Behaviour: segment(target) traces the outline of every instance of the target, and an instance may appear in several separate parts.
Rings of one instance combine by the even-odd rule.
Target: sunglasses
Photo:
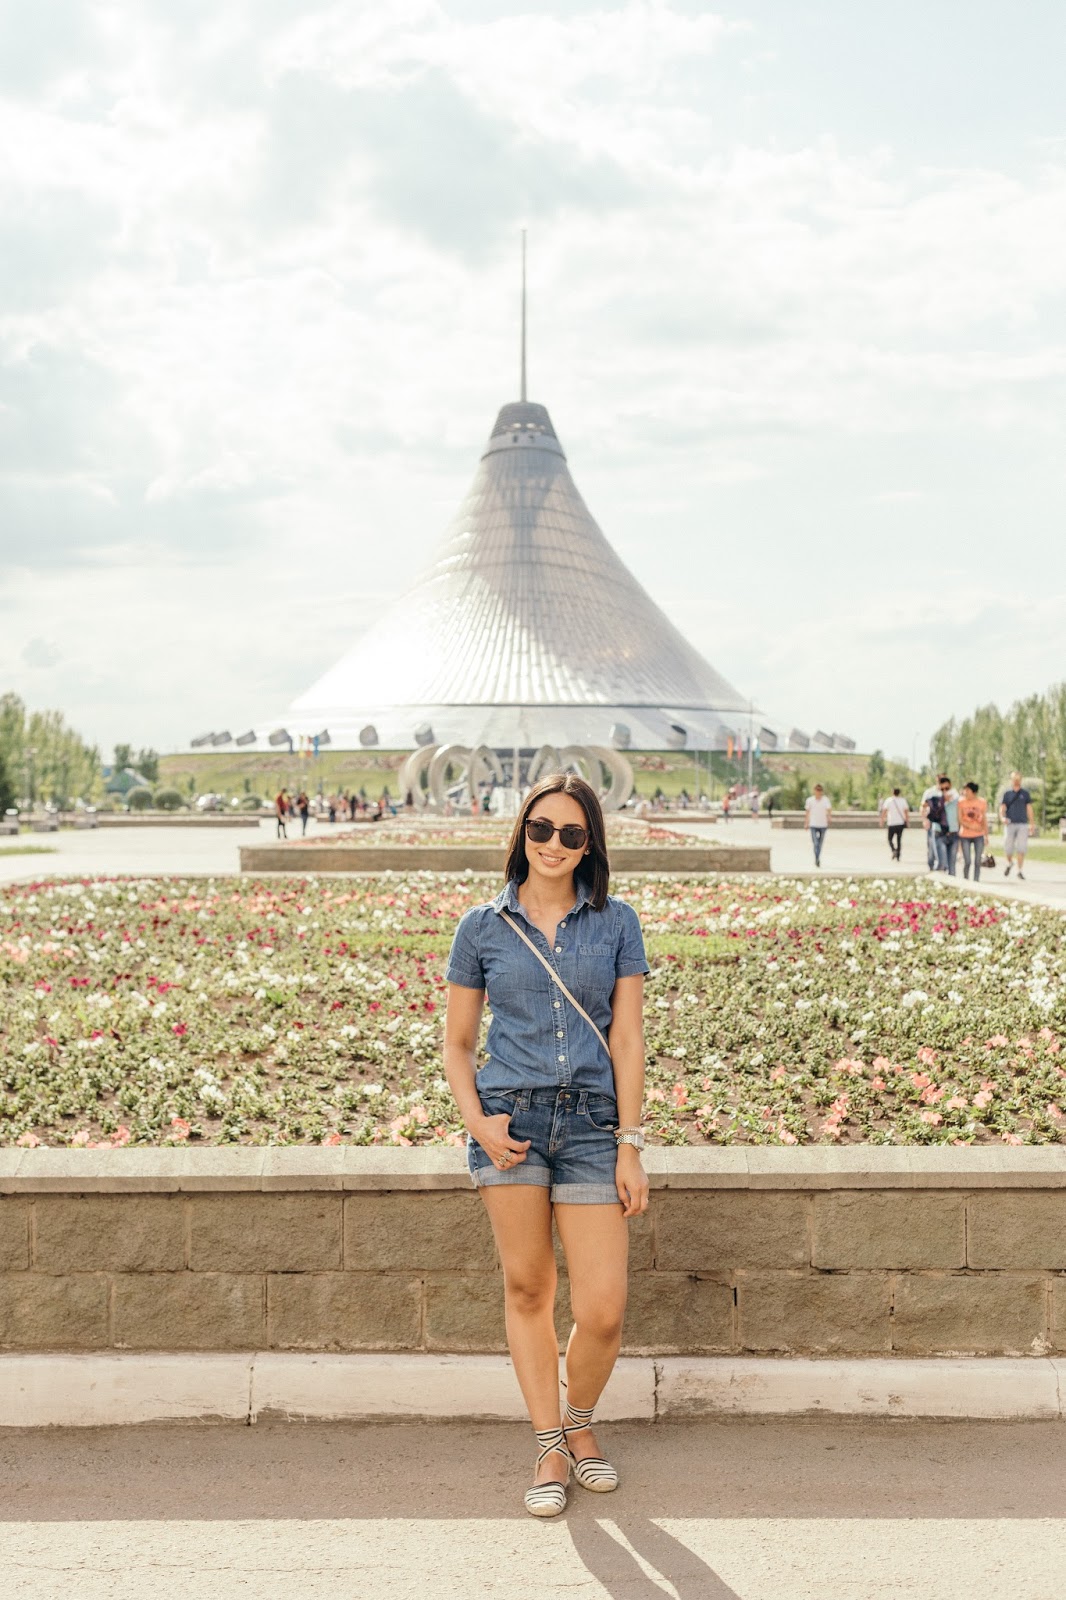
[[[546,819],[527,819],[524,826],[527,838],[532,842],[538,844],[548,843],[557,831],[560,843],[567,850],[583,849],[588,837],[587,831],[579,825],[569,824],[558,827]]]

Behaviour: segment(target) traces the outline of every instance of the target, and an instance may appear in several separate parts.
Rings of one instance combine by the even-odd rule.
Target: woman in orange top
[[[971,781],[965,784],[959,799],[959,836],[964,858],[964,877],[969,879],[972,855],[974,881],[979,881],[981,862],[987,840],[987,801],[979,796],[977,783]]]

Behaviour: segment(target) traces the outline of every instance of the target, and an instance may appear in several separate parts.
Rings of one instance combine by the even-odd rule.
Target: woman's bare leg
[[[628,1246],[627,1224],[619,1204],[591,1205],[555,1205],[555,1216],[568,1265],[574,1325],[566,1349],[567,1399],[575,1408],[591,1408],[596,1404],[615,1364],[620,1346],[627,1292]],[[591,1429],[569,1434],[574,1454],[579,1458],[600,1453]]]
[[[480,1191],[488,1212],[503,1267],[507,1340],[516,1373],[535,1431],[560,1426],[559,1364],[558,1341],[554,1324],[554,1307],[557,1279],[551,1233],[551,1208],[547,1186],[515,1184],[483,1187]],[[537,1481],[558,1480],[563,1464],[559,1455],[550,1455],[537,1473]]]

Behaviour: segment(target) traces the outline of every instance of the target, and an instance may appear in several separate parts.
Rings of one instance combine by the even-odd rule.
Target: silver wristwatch
[[[618,1133],[616,1139],[617,1145],[628,1144],[634,1146],[638,1152],[643,1152],[645,1145],[645,1136],[643,1130],[637,1129],[626,1129]]]

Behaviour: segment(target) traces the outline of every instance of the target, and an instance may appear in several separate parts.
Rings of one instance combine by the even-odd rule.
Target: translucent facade
[[[285,722],[291,734],[328,730],[334,747],[377,743],[390,749],[453,742],[496,749],[574,744],[642,748],[721,746],[728,732],[748,727],[750,704],[686,640],[615,554],[578,492],[546,408],[529,401],[503,406],[466,497],[425,572],[340,661],[294,702]]]

